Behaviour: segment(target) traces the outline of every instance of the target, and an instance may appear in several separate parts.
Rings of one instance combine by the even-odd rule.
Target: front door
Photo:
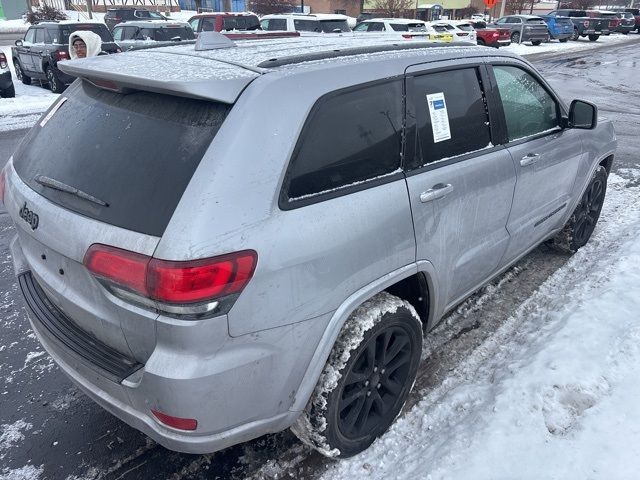
[[[579,130],[560,128],[561,107],[559,103],[537,76],[522,65],[494,65],[492,69],[504,113],[508,141],[507,146],[516,168],[517,182],[512,208],[507,226],[511,239],[504,261],[509,262],[545,238],[557,225],[569,206],[570,196],[583,152]]]
[[[23,40],[23,45],[20,47],[18,47],[18,55],[21,66],[23,71],[28,72],[33,72],[34,68],[31,53],[31,49],[35,41],[36,32],[36,28],[32,28],[27,31]]]
[[[487,85],[485,67],[470,60],[467,67],[452,66],[447,70],[430,73],[421,66],[415,66],[408,70],[406,79],[408,136],[407,143],[407,183],[413,215],[417,246],[416,261],[427,260],[433,265],[438,275],[439,287],[438,306],[451,307],[495,272],[507,248],[509,237],[506,227],[515,185],[515,171],[509,152],[502,146],[496,146],[492,140],[491,119],[482,85]],[[415,118],[415,127],[409,124]]]

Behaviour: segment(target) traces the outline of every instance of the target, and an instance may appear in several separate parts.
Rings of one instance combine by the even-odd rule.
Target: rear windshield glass
[[[467,24],[460,24],[459,23],[458,28],[464,31],[473,31],[473,27],[471,25]]]
[[[170,27],[164,28],[157,29],[155,39],[159,41],[169,41],[177,37],[183,40],[189,40],[195,38],[193,31],[190,27]]]
[[[14,165],[21,179],[37,192],[56,204],[91,218],[127,229],[154,236],[161,236],[202,157],[232,107],[225,104],[175,97],[147,92],[136,92],[124,95],[99,89],[85,82],[75,82],[63,95],[68,98],[43,128],[38,124],[29,133],[14,156]],[[109,205],[105,206],[41,184],[44,176],[79,190]]]
[[[320,20],[320,24],[322,31],[326,33],[330,33],[335,31],[346,32],[350,31],[346,20]]]
[[[76,31],[90,31],[94,33],[98,34],[103,42],[113,42],[113,38],[106,25],[102,24],[83,24],[78,25],[67,25],[61,26],[62,36],[62,44],[68,44],[70,34]]]
[[[260,29],[260,24],[257,16],[230,16],[228,17],[223,17],[223,30],[253,30]]]

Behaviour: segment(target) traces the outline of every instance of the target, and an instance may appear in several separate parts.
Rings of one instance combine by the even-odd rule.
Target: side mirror
[[[571,128],[586,129],[592,129],[596,127],[597,123],[597,108],[595,104],[580,100],[573,100],[570,107],[568,125]]]
[[[23,46],[23,41],[19,39],[15,41],[15,45],[19,47]]]

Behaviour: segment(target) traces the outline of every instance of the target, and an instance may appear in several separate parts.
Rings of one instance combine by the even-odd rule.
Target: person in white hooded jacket
[[[102,53],[102,41],[100,36],[93,32],[85,30],[79,30],[70,34],[69,39],[69,55],[72,60],[80,58],[90,57],[100,55]]]

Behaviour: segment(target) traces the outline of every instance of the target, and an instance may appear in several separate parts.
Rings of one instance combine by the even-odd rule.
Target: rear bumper
[[[636,29],[635,25],[621,25],[617,27],[616,26],[615,32],[622,33],[629,33],[634,30]]]
[[[39,279],[31,272],[17,236],[9,245],[27,304],[30,323],[40,342],[66,375],[100,406],[168,449],[188,453],[210,453],[271,433],[281,431],[294,423],[300,412],[290,410],[305,372],[331,314],[309,321],[272,329],[255,336],[229,337],[227,316],[198,321],[183,321],[161,317],[157,321],[157,345],[144,364],[129,365],[129,360],[109,354],[99,340],[77,338],[90,336],[73,325],[65,325],[64,313],[57,308],[39,285]],[[151,413],[152,409],[180,418],[194,418],[199,422],[195,431],[178,430],[160,423]],[[121,365],[121,375],[110,372],[107,364]],[[89,355],[81,353],[79,346],[90,344],[93,348]],[[283,339],[296,338],[295,346]]]

